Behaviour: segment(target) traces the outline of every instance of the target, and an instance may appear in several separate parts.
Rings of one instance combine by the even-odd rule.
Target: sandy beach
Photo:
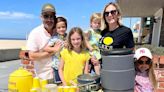
[[[21,48],[25,46],[26,46],[26,40],[0,40],[0,49],[10,49]]]

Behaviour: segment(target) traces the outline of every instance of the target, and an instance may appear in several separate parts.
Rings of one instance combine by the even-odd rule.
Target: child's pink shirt
[[[137,72],[137,74],[135,80],[135,92],[153,92],[153,88],[149,78],[148,75],[147,71],[143,72]]]

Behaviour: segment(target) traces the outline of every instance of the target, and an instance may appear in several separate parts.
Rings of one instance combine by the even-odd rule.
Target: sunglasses
[[[145,61],[139,60],[136,62],[141,65],[143,64],[147,64],[148,65],[152,63],[152,61],[150,60]]]
[[[118,10],[112,10],[108,12],[104,12],[104,15],[107,16],[108,16],[110,12],[112,16],[113,15],[116,15],[117,11]]]
[[[51,15],[45,14],[43,16],[44,19],[51,19],[51,20],[55,19],[55,15]]]

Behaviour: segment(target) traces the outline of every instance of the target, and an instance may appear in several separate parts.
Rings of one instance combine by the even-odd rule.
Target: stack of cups
[[[63,86],[58,86],[58,91],[56,92],[63,92]]]
[[[70,92],[77,92],[78,89],[77,86],[71,86]]]
[[[40,85],[40,79],[38,77],[33,78],[33,87],[32,87],[32,90],[37,90],[36,92],[41,92],[41,85]],[[35,91],[34,92],[35,92]]]
[[[42,90],[41,88],[42,92],[48,92],[46,88],[47,83],[48,84],[47,80],[43,79],[42,81],[41,79],[41,86]]]

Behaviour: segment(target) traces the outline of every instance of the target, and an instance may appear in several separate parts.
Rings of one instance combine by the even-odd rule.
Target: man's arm
[[[52,47],[54,46],[48,46],[48,45],[44,47],[43,50],[44,51],[50,53],[52,53],[53,52]]]
[[[29,54],[30,59],[32,60],[36,60],[41,59],[52,56],[54,54],[59,51],[62,47],[62,42],[58,41],[57,41],[54,46],[55,47],[51,47],[49,48],[50,52],[43,51],[43,49],[39,51],[35,51],[34,53],[34,51],[30,51]]]
[[[44,52],[40,52],[36,51],[38,52],[29,51],[29,56],[30,60],[37,60],[42,59],[48,57],[49,57],[53,54],[52,53]]]

